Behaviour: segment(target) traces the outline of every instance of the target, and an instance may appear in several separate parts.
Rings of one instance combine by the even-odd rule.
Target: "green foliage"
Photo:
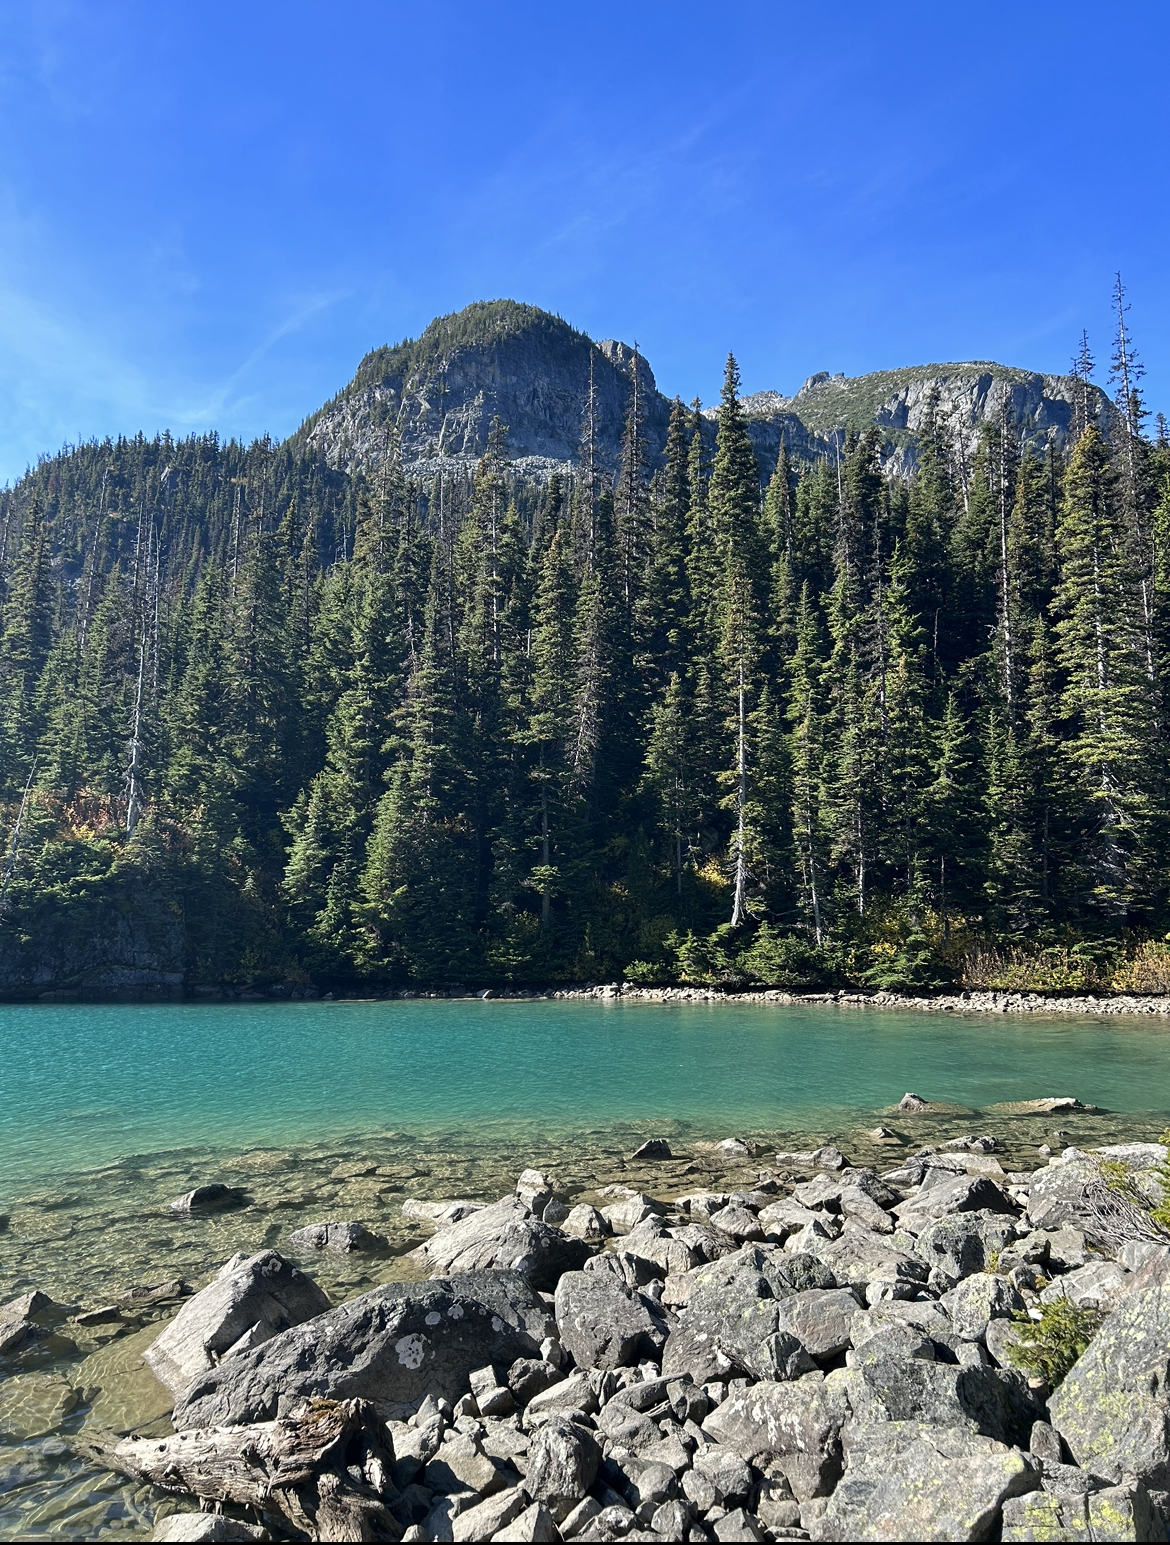
[[[1098,1311],[1078,1308],[1069,1298],[1059,1297],[1049,1304],[1041,1306],[1039,1320],[1033,1320],[1027,1311],[1015,1311],[1013,1318],[1021,1328],[1007,1348],[1009,1361],[1031,1376],[1041,1378],[1051,1387],[1057,1386],[1088,1347],[1104,1318]]]
[[[880,431],[848,432],[836,457],[759,466],[730,358],[714,428],[697,405],[673,405],[660,461],[630,376],[620,467],[536,486],[521,475],[498,422],[474,477],[414,485],[390,455],[372,481],[323,468],[303,432],[283,446],[162,437],[85,445],[44,461],[0,497],[0,798],[14,858],[0,914],[0,948],[20,954],[51,937],[78,956],[115,913],[172,941],[192,979],[297,971],[333,982],[610,979],[806,989],[843,985],[926,992],[950,983],[1058,990],[1170,991],[1170,783],[1165,774],[1165,676],[1170,660],[1170,453],[1101,416],[1064,458],[1031,453],[1028,426],[990,425],[960,458],[937,391],[925,404],[911,479],[886,477]],[[589,340],[546,313],[501,300],[437,320],[419,339],[366,357],[353,390],[427,382],[459,351],[540,349],[588,381]],[[850,395],[826,381],[804,393],[814,411],[845,425],[891,382],[873,377]]]

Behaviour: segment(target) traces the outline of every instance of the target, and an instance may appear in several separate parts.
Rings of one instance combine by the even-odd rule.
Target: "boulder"
[[[791,1198],[784,1198],[770,1203],[759,1211],[758,1220],[767,1238],[781,1241],[803,1228],[818,1215],[814,1211]]]
[[[631,1161],[647,1161],[670,1160],[673,1156],[668,1141],[662,1138],[651,1138],[644,1142],[631,1156]]]
[[[483,1450],[480,1444],[471,1437],[451,1429],[446,1432],[440,1445],[425,1467],[422,1479],[424,1485],[430,1492],[452,1494],[469,1490],[487,1496],[504,1488],[506,1483],[500,1467]]]
[[[167,1542],[171,1545],[194,1545],[198,1542],[232,1542],[265,1541],[271,1538],[267,1530],[223,1515],[199,1512],[180,1512],[170,1514],[156,1525],[151,1537],[153,1542]]]
[[[716,1505],[731,1508],[747,1502],[753,1488],[754,1478],[748,1463],[736,1449],[719,1443],[714,1443],[696,1451],[693,1462],[694,1470],[709,1481],[715,1491]]]
[[[700,1220],[668,1229],[669,1236],[686,1246],[696,1256],[696,1264],[717,1260],[734,1252],[737,1247],[734,1240],[720,1230]]]
[[[1040,1294],[1041,1303],[1049,1303],[1059,1298],[1067,1298],[1079,1308],[1098,1310],[1109,1314],[1117,1306],[1134,1281],[1133,1274],[1114,1261],[1096,1260],[1053,1280]]]
[[[978,1210],[955,1213],[926,1224],[918,1235],[916,1253],[928,1266],[954,1282],[974,1273],[988,1269],[994,1256],[1001,1254],[1020,1232],[1014,1219],[1002,1213]]]
[[[239,1253],[222,1266],[213,1282],[185,1302],[178,1313],[142,1355],[161,1383],[178,1395],[200,1374],[237,1358],[288,1330],[330,1310],[330,1303],[323,1291],[304,1273],[271,1249],[249,1257]]]
[[[1044,1414],[1021,1373],[984,1366],[965,1366],[897,1355],[880,1356],[828,1375],[830,1388],[847,1400],[856,1420],[870,1423],[919,1421],[940,1427],[961,1427],[1003,1443],[1026,1446],[1033,1423]]]
[[[211,1183],[199,1187],[170,1200],[167,1205],[172,1214],[186,1215],[217,1212],[240,1206],[245,1200],[245,1194],[241,1189],[220,1183]]]
[[[625,1234],[630,1232],[646,1219],[660,1215],[666,1210],[660,1202],[642,1193],[636,1192],[602,1209],[602,1215],[611,1231],[616,1234]]]
[[[1170,1489],[1170,1392],[1167,1387],[1167,1349],[1170,1345],[1170,1258],[1161,1255],[1152,1258],[1134,1274],[1133,1284],[1049,1400],[1050,1417],[1078,1464],[1115,1481],[1127,1473],[1158,1489]]]
[[[898,1109],[905,1111],[919,1111],[927,1108],[929,1103],[915,1092],[907,1091],[898,1103]]]
[[[1047,1489],[1008,1499],[1004,1504],[1001,1539],[1006,1542],[1065,1540],[1147,1541],[1165,1538],[1165,1531],[1152,1506],[1150,1495],[1141,1483],[1074,1492],[1052,1492]]]
[[[470,1371],[490,1364],[508,1368],[519,1358],[537,1358],[542,1340],[554,1329],[544,1301],[521,1274],[503,1270],[473,1273],[421,1283],[390,1283],[367,1292],[234,1358],[196,1379],[179,1401],[172,1419],[176,1429],[264,1420],[286,1412],[309,1397],[370,1399],[390,1415],[415,1406],[426,1393],[453,1402],[466,1392]]]
[[[854,1288],[810,1289],[798,1292],[780,1301],[777,1321],[778,1329],[789,1332],[803,1345],[814,1359],[831,1359],[852,1345],[851,1334],[853,1320],[860,1306],[859,1296]]]
[[[528,1509],[529,1500],[522,1486],[515,1486],[499,1492],[485,1500],[458,1513],[452,1520],[452,1537],[454,1542],[471,1542],[492,1540],[499,1533],[505,1540],[511,1537],[503,1532]]]
[[[1015,1216],[1016,1209],[994,1180],[986,1176],[958,1174],[939,1168],[928,1169],[919,1191],[891,1209],[905,1225],[921,1222],[922,1226],[934,1219],[959,1212],[989,1211]]]
[[[890,1237],[859,1226],[850,1226],[843,1230],[838,1238],[818,1241],[812,1253],[832,1274],[839,1286],[849,1285],[863,1292],[873,1281],[906,1283],[908,1291],[915,1292],[926,1281],[928,1269],[918,1257],[897,1248]]]
[[[375,1234],[358,1221],[326,1221],[298,1229],[288,1236],[288,1245],[301,1249],[329,1250],[340,1253],[376,1253],[388,1250],[388,1241],[382,1236]]]
[[[530,1399],[525,1414],[525,1426],[530,1430],[551,1417],[564,1414],[581,1413],[593,1416],[599,1409],[600,1403],[594,1388],[593,1380],[588,1372],[580,1370],[552,1385]]]
[[[438,1228],[446,1227],[484,1209],[485,1203],[463,1199],[430,1201],[407,1197],[401,1204],[401,1210],[404,1216],[432,1223]]]
[[[581,1368],[613,1369],[659,1358],[670,1328],[662,1312],[652,1302],[607,1271],[566,1272],[556,1286],[555,1311],[561,1342]]]
[[[601,1460],[601,1453],[596,1440],[586,1428],[557,1417],[543,1425],[532,1438],[527,1455],[525,1490],[534,1501],[545,1505],[556,1522],[564,1519],[585,1496],[594,1482]]]
[[[503,1542],[507,1545],[526,1545],[530,1542],[537,1542],[541,1545],[554,1545],[562,1539],[552,1513],[542,1503],[533,1503],[491,1538],[493,1542]]]
[[[428,1268],[433,1279],[489,1270],[519,1271],[540,1291],[553,1291],[562,1272],[581,1269],[589,1253],[587,1246],[532,1216],[517,1197],[509,1197],[473,1213],[442,1230],[411,1253]]]
[[[606,1221],[600,1212],[592,1206],[582,1203],[573,1207],[559,1226],[562,1232],[568,1236],[591,1243],[599,1243],[609,1231]]]
[[[994,1537],[1005,1500],[1040,1487],[1040,1469],[1024,1454],[990,1438],[951,1427],[931,1427],[916,1421],[902,1421],[875,1426],[865,1423],[850,1430],[846,1470],[823,1515],[809,1531],[812,1539],[822,1541],[881,1540],[984,1540]]]
[[[733,1204],[729,1204],[710,1215],[710,1224],[738,1241],[762,1239],[764,1231],[756,1214],[745,1207]]]
[[[549,1202],[553,1200],[556,1182],[552,1178],[533,1168],[525,1168],[519,1177],[515,1189],[515,1194],[521,1205],[536,1217],[542,1217]]]
[[[666,1375],[689,1374],[697,1384],[724,1378],[733,1369],[761,1378],[789,1377],[807,1370],[789,1333],[780,1324],[780,1301],[809,1288],[832,1288],[836,1284],[830,1271],[810,1256],[763,1250],[751,1245],[691,1273],[686,1319],[673,1329],[663,1352],[662,1369]]]
[[[7,1355],[21,1351],[33,1342],[43,1338],[47,1332],[37,1319],[64,1313],[47,1295],[36,1289],[0,1306],[0,1355]]]
[[[790,1383],[763,1381],[730,1395],[707,1416],[702,1425],[703,1432],[715,1442],[732,1448],[751,1464],[773,1459],[776,1471],[784,1475],[799,1502],[829,1493],[841,1472],[840,1431],[849,1406],[827,1385],[823,1375],[815,1372]]]
[[[991,1319],[1009,1319],[1015,1313],[1024,1309],[1024,1301],[1011,1282],[1005,1276],[980,1272],[965,1278],[955,1289],[944,1295],[943,1300],[950,1314],[955,1333],[964,1340],[983,1342]]]

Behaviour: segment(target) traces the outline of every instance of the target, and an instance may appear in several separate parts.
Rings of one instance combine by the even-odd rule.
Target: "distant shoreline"
[[[940,1013],[1170,1016],[1170,994],[1048,994],[1032,991],[964,990],[926,995],[909,995],[886,991],[865,992],[850,988],[804,992],[774,987],[729,991],[714,987],[684,986],[643,986],[626,983],[611,983],[602,985],[433,989],[417,988],[366,990],[356,987],[328,990],[284,984],[266,989],[247,986],[185,989],[171,984],[150,984],[92,989],[66,989],[3,998],[0,1002],[10,1004],[222,1003],[226,1002],[447,1000],[576,1001],[676,1004],[749,1004],[784,1007],[826,1005]]]

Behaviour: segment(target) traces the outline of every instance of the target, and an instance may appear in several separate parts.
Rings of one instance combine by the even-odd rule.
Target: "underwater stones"
[[[388,1242],[384,1237],[374,1233],[359,1222],[347,1221],[326,1221],[298,1229],[288,1236],[288,1245],[302,1249],[328,1250],[340,1253],[378,1253],[388,1249]]]
[[[216,1182],[199,1186],[169,1201],[167,1207],[170,1212],[182,1216],[196,1215],[228,1210],[244,1204],[246,1198],[242,1189]]]

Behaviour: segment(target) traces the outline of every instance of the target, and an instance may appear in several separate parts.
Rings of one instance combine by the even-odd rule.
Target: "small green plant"
[[[985,1268],[986,1272],[993,1274],[998,1274],[1000,1267],[1001,1252],[997,1250],[992,1250],[988,1256]]]
[[[1039,1320],[1033,1320],[1027,1310],[1017,1311],[1012,1317],[1020,1324],[1020,1333],[1006,1348],[1011,1363],[1031,1376],[1044,1379],[1051,1388],[1058,1385],[1090,1344],[1104,1317],[1096,1311],[1078,1308],[1069,1298],[1061,1297],[1041,1307]]]

